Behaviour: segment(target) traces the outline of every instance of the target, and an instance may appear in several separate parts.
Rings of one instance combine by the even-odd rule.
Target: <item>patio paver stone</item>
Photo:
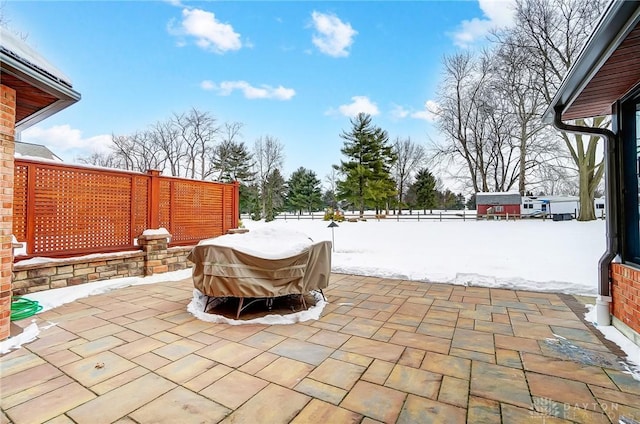
[[[192,279],[128,287],[77,300],[33,317],[41,329],[37,339],[0,357],[0,424],[165,423],[183,422],[224,423],[428,423],[617,423],[621,416],[640,421],[640,384],[618,364],[622,361],[597,332],[568,306],[576,307],[567,295],[461,286],[339,274],[332,274],[325,294],[329,300],[319,319],[284,325],[228,325],[200,321],[185,310],[193,295]],[[32,320],[16,321],[14,328],[25,328]]]

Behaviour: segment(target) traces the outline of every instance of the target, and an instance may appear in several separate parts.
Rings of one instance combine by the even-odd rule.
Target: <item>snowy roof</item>
[[[72,84],[71,79],[53,65],[34,49],[25,42],[19,39],[13,34],[5,28],[0,28],[0,49],[3,53],[13,57],[17,60],[33,69],[37,70],[43,74],[71,88]]]
[[[42,158],[52,160],[61,161],[62,159],[53,153],[50,149],[43,145],[15,141],[15,157],[31,157]]]
[[[30,46],[6,29],[0,27],[0,77],[2,84],[16,90],[15,129],[18,133],[78,101],[81,97],[80,93],[74,90],[70,79]]]
[[[521,204],[521,195],[517,192],[480,192],[476,194],[476,205],[504,205]]]

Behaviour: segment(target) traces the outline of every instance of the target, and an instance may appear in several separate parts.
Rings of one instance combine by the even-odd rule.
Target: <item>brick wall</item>
[[[614,317],[631,329],[640,335],[640,271],[622,264],[611,264],[612,282],[612,313]]]
[[[12,238],[13,188],[15,137],[15,119],[16,97],[15,90],[0,84],[0,172],[1,176],[0,183],[1,208],[0,235],[0,340],[8,339],[10,331],[10,312],[12,291],[11,284],[13,259]]]
[[[81,257],[34,264],[17,263],[14,267],[14,275],[13,290],[15,295],[23,295],[39,291],[82,284],[97,281],[119,278],[142,276],[184,269],[192,265],[185,259],[193,247],[180,247],[166,248],[166,237],[163,250],[157,246],[162,247],[162,242],[158,240],[152,240],[151,245],[144,245],[142,251],[126,252],[102,256],[98,259],[94,258],[90,259]]]

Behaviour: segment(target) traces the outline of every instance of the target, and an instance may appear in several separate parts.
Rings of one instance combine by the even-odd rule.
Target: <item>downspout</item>
[[[606,227],[606,250],[598,262],[599,280],[598,297],[596,301],[596,324],[601,325],[610,325],[611,321],[610,310],[611,297],[610,292],[610,280],[609,265],[618,253],[619,240],[618,227],[618,207],[619,203],[616,177],[613,173],[616,168],[616,135],[610,130],[602,128],[596,128],[566,124],[561,120],[562,107],[556,106],[554,110],[554,117],[553,126],[562,131],[593,136],[599,136],[604,140],[605,162],[605,201]]]

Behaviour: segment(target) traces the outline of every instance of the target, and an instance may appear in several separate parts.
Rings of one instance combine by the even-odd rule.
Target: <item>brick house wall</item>
[[[11,310],[13,249],[12,240],[14,165],[16,94],[12,88],[0,84],[0,163],[1,183],[0,187],[1,204],[0,239],[1,246],[0,255],[0,341],[8,338],[10,334],[10,318]]]
[[[638,334],[640,334],[640,271],[622,264],[616,263],[611,264],[612,286],[612,314],[615,318]]]

